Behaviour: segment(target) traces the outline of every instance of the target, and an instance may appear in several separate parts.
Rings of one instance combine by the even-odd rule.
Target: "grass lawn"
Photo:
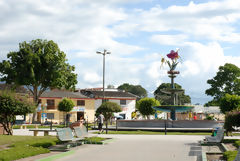
[[[54,125],[53,123],[53,128],[62,128],[65,126],[63,125]],[[20,129],[20,125],[13,125],[13,129]],[[38,126],[38,128],[50,128],[50,125],[46,126],[42,125],[43,126]],[[35,128],[35,125],[27,125],[28,130],[30,128]]]
[[[139,131],[108,131],[108,134],[128,134],[132,135],[130,134],[135,135],[137,134],[142,135],[165,135],[165,133],[163,132],[146,131],[137,130]],[[209,132],[198,132],[194,133],[190,132],[167,132],[167,135],[211,135],[211,133]],[[94,132],[97,133],[99,132]],[[104,133],[105,135],[105,132]]]
[[[102,140],[103,141],[107,139],[108,138],[94,137],[88,137],[90,138],[85,138],[84,141],[86,144],[103,144]]]
[[[227,157],[227,161],[233,161],[235,158],[238,152],[239,151],[225,151],[227,152],[223,152],[225,153],[223,154],[226,159]],[[237,147],[238,149],[240,145],[240,140],[238,139],[224,139],[223,142],[226,143],[235,143],[233,145]]]
[[[14,136],[4,135],[0,135],[0,161],[8,161],[15,160],[27,157],[50,152],[47,148],[53,145],[54,145],[59,142],[57,138],[52,136]]]
[[[108,130],[108,134],[128,134],[132,135],[130,134],[135,135],[137,134],[142,135],[165,135],[165,132],[148,131],[143,131],[139,130],[135,131],[112,131]],[[213,133],[209,132],[167,132],[167,135],[210,135]],[[238,136],[240,135],[239,133],[237,134],[233,134],[234,136]],[[93,132],[96,134],[99,132]],[[105,135],[105,130],[104,133]]]

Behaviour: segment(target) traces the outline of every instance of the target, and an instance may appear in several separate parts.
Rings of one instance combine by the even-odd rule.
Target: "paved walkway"
[[[197,146],[197,141],[203,139],[203,136],[179,136],[169,135],[166,136],[162,135],[106,135],[100,135],[103,137],[111,137],[117,139],[113,141],[106,145],[84,145],[79,147],[75,149],[74,154],[57,159],[57,161],[74,161],[78,160],[85,161],[194,161],[199,160],[197,156],[201,154],[201,147]]]

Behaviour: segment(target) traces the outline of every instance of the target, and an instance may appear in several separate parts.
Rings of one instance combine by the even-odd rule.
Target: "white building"
[[[129,120],[133,119],[131,117],[131,113],[135,111],[135,108],[137,96],[133,94],[121,90],[115,89],[105,89],[105,100],[112,102],[114,102],[120,105],[122,109],[122,112],[116,113],[115,116],[120,116],[124,119]],[[103,92],[101,88],[93,89],[87,89],[81,90],[81,93],[91,98],[94,98],[95,100],[95,110],[102,104],[103,96]]]

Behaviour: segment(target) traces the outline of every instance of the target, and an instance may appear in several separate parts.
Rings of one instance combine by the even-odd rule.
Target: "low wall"
[[[223,126],[223,122],[221,121],[203,120],[178,120],[174,121],[166,120],[166,124],[168,128],[212,128],[216,127]],[[118,120],[117,122],[117,126],[120,127],[141,127],[158,128],[164,128],[165,126],[165,120]]]

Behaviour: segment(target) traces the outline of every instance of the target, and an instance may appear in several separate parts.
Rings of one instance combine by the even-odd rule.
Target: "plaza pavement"
[[[170,135],[111,135],[99,135],[102,137],[106,137],[115,138],[115,140],[105,145],[84,145],[74,149],[74,153],[68,156],[63,157],[56,160],[59,161],[120,161],[195,161],[200,160],[201,151],[201,147],[198,146],[197,141],[201,140],[205,137],[203,136]]]
[[[204,139],[204,136],[192,135],[107,135],[103,134],[99,135],[95,134],[90,134],[90,136],[97,136],[109,138],[114,138],[113,141],[105,145],[82,145],[72,149],[70,155],[60,155],[60,157],[57,161],[118,161],[201,161],[201,147],[198,145],[198,141]],[[21,161],[29,161],[40,160],[55,154],[56,153],[52,153],[21,159]],[[33,132],[23,129],[14,129],[14,135],[29,135],[33,136]],[[224,137],[227,138],[236,138],[240,139],[239,135],[238,137]],[[52,131],[51,135],[56,135],[56,133]],[[44,133],[39,133],[41,137]]]

